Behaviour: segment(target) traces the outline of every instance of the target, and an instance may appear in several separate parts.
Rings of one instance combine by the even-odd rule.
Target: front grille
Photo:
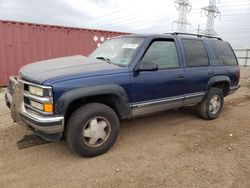
[[[29,98],[24,96],[24,103],[30,105],[30,99]]]
[[[28,84],[24,84],[24,91],[29,91],[29,85]]]
[[[45,96],[40,96],[34,95],[30,93],[29,88],[30,86],[34,86],[39,88],[43,88],[44,91],[48,91],[50,88],[52,91],[52,88],[48,86],[39,85],[31,83],[26,81],[22,81],[23,83],[23,98],[24,106],[26,110],[30,110],[34,112],[34,113],[38,113],[42,115],[51,115],[54,113],[50,112],[45,112],[40,109],[36,108],[31,105],[31,101],[33,101],[41,104],[48,103],[53,103],[53,99],[52,94],[50,97],[49,95],[49,91],[48,94]]]

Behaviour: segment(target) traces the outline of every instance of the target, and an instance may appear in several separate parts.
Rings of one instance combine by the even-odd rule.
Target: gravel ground
[[[188,108],[173,110],[157,115],[122,123],[120,135],[116,143],[108,153],[94,158],[82,158],[70,151],[64,141],[36,146],[20,150],[16,148],[16,143],[27,131],[23,128],[15,124],[11,120],[9,110],[5,107],[3,91],[0,95],[0,117],[1,121],[0,130],[0,187],[61,187],[158,187],[245,187],[250,188],[250,81],[250,69],[241,69],[241,89],[236,93],[226,98],[224,110],[218,119],[211,121],[200,119],[194,109]]]

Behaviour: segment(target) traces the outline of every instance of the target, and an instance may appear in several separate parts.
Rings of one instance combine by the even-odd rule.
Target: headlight
[[[48,113],[52,113],[53,111],[53,104],[51,103],[45,103],[43,104],[30,100],[30,105],[35,108]]]
[[[44,107],[43,109],[43,104],[30,100],[30,105],[35,108],[40,110],[43,111]]]
[[[33,110],[39,113],[48,114],[53,114],[54,110],[53,95],[53,90],[51,86],[47,86],[32,84],[33,83],[24,82],[24,104],[28,109],[29,107]]]
[[[43,88],[41,88],[33,86],[29,86],[29,92],[34,95],[40,96],[44,96],[44,93]]]

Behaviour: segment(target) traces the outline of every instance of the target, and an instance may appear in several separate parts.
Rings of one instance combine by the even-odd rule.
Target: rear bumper
[[[11,114],[12,119],[19,124],[24,124],[24,123],[30,126],[34,132],[39,133],[38,135],[49,141],[56,140],[51,138],[52,135],[54,139],[56,135],[62,135],[62,134],[64,130],[64,116],[46,115],[48,116],[42,115],[27,109],[24,107],[23,98],[23,92],[22,85],[15,77],[11,77],[10,82],[5,94],[5,99],[6,105],[10,108]]]
[[[232,94],[238,90],[241,86],[239,85],[235,86],[231,86],[229,89],[228,95]]]

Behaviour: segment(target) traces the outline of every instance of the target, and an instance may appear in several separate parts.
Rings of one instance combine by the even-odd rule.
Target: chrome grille
[[[20,82],[24,83],[23,84],[23,96],[24,106],[26,110],[30,110],[43,115],[51,115],[54,113],[50,112],[45,112],[39,109],[32,106],[31,105],[31,101],[33,101],[42,105],[45,103],[53,103],[53,97],[51,96],[38,96],[31,93],[30,94],[29,88],[30,86],[34,86],[45,90],[51,90],[52,92],[52,88],[49,86],[45,86],[36,84],[21,80]],[[47,93],[49,92],[45,92],[43,93]]]

